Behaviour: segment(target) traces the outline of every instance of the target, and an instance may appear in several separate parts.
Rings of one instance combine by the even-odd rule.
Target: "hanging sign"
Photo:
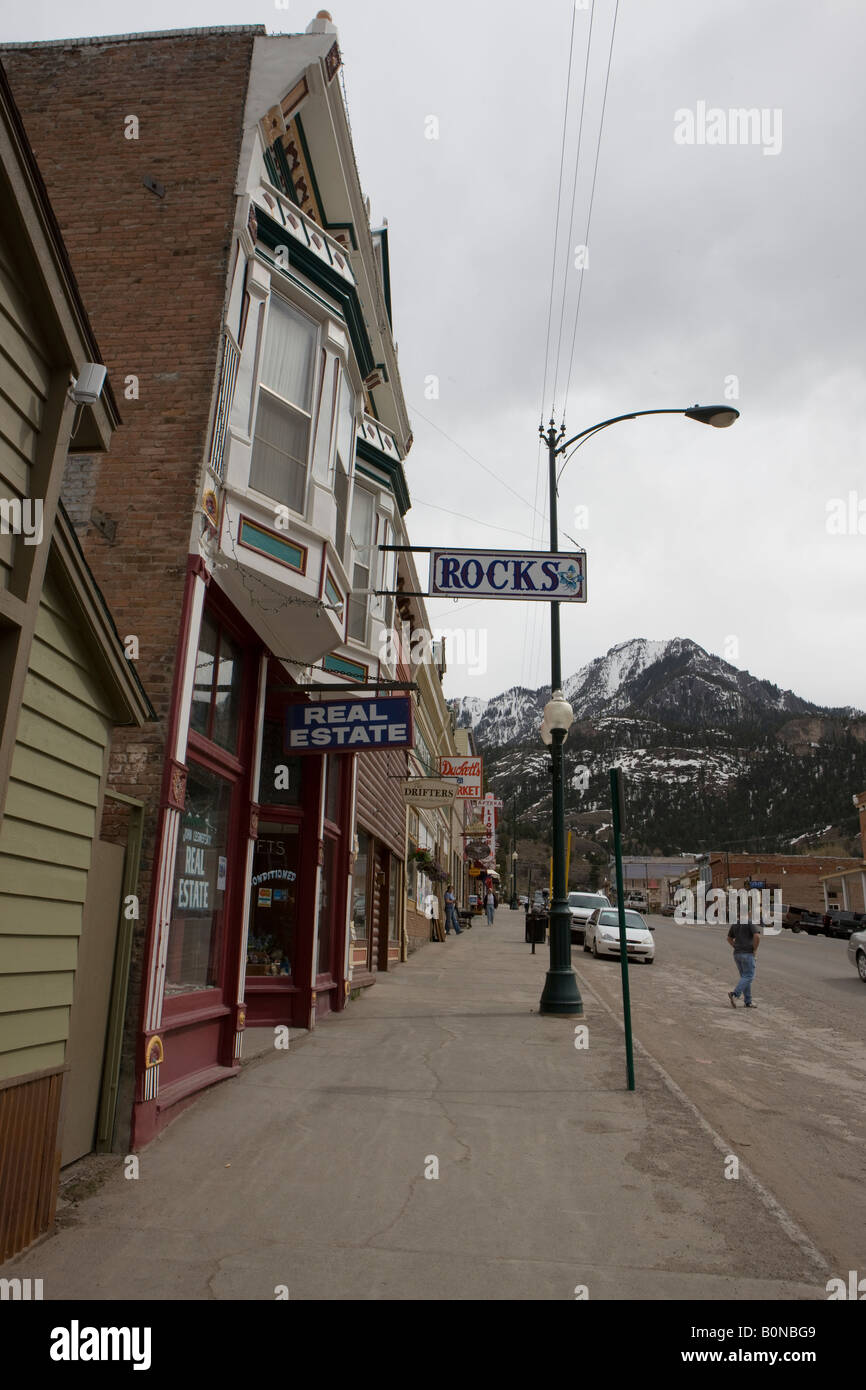
[[[478,757],[465,758],[442,755],[438,760],[440,776],[444,778],[457,778],[457,799],[477,799],[481,797],[482,781],[482,759]]]
[[[586,602],[586,552],[571,553],[457,550],[431,550],[428,595],[454,597],[467,594],[486,598]]]
[[[403,781],[404,802],[409,805],[436,806],[449,806],[454,802],[457,791],[457,781],[443,778],[421,777],[417,778],[408,778]]]
[[[285,748],[286,753],[358,752],[379,751],[397,747],[412,747],[414,742],[410,696],[384,698],[380,697],[345,701],[333,700],[288,706],[286,713]]]

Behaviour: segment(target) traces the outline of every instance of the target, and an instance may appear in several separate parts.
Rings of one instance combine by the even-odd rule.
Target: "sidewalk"
[[[549,953],[524,945],[524,914],[500,907],[492,929],[478,917],[472,931],[424,947],[312,1035],[250,1063],[239,1077],[210,1091],[140,1155],[140,1179],[125,1180],[121,1155],[108,1161],[113,1171],[97,1192],[62,1212],[59,1233],[5,1265],[2,1274],[43,1278],[45,1299],[273,1299],[276,1285],[287,1285],[291,1300],[413,1299],[572,1300],[581,1285],[592,1299],[824,1299],[826,1276],[749,1181],[724,1179],[724,1154],[646,1060],[637,1054],[637,1092],[626,1091],[623,1035],[615,1019],[584,989],[579,952],[574,952],[589,1031],[589,1049],[574,1049],[575,1021],[536,1015]]]

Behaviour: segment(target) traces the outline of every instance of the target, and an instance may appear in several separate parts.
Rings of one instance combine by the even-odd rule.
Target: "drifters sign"
[[[367,752],[414,746],[411,700],[408,696],[344,701],[328,701],[290,706],[287,711],[286,734],[286,753]]]

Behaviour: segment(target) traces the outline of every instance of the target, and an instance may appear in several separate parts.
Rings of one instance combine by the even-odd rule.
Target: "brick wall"
[[[725,888],[727,880],[737,889],[745,888],[745,879],[763,880],[769,887],[781,890],[783,904],[823,912],[825,908],[823,887],[820,881],[820,876],[832,873],[838,868],[845,869],[856,867],[860,861],[850,858],[786,855],[754,856],[722,854],[711,858],[712,887]],[[840,883],[827,885],[838,892],[838,897],[830,900],[843,907]],[[855,883],[859,906],[859,880],[848,882],[853,894]]]
[[[112,744],[111,786],[147,802],[140,888],[142,907],[133,954],[127,1037],[137,1024],[143,947],[166,736],[190,538],[213,392],[235,204],[234,192],[253,35],[211,33],[201,37],[175,37],[4,50],[1,56],[44,178],[123,418],[107,455],[69,459],[64,493],[88,560],[122,635],[135,634],[140,642],[139,672],[159,720],[139,731],[118,730]],[[138,140],[124,138],[130,115],[138,119]],[[165,187],[161,198],[144,186],[145,176]],[[137,378],[138,399],[131,399],[130,375]]]

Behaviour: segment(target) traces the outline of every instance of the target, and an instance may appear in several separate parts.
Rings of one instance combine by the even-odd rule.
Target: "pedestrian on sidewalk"
[[[737,1008],[737,999],[743,994],[745,1008],[754,1008],[750,989],[756,973],[756,958],[760,940],[760,925],[756,923],[738,921],[729,928],[727,939],[733,949],[734,959],[740,975],[739,983],[728,995],[732,1007]]]
[[[439,920],[439,909],[438,896],[433,892],[429,892],[425,899],[425,914],[431,922],[431,941],[440,941],[444,940],[444,935]]]
[[[494,914],[496,903],[496,899],[491,885],[487,891],[485,902],[488,924],[493,926],[494,920]]]
[[[456,905],[456,899],[453,890],[453,885],[449,883],[446,888],[444,897],[445,909],[445,931],[447,936],[449,933],[452,926],[456,934],[461,934],[461,930]]]

